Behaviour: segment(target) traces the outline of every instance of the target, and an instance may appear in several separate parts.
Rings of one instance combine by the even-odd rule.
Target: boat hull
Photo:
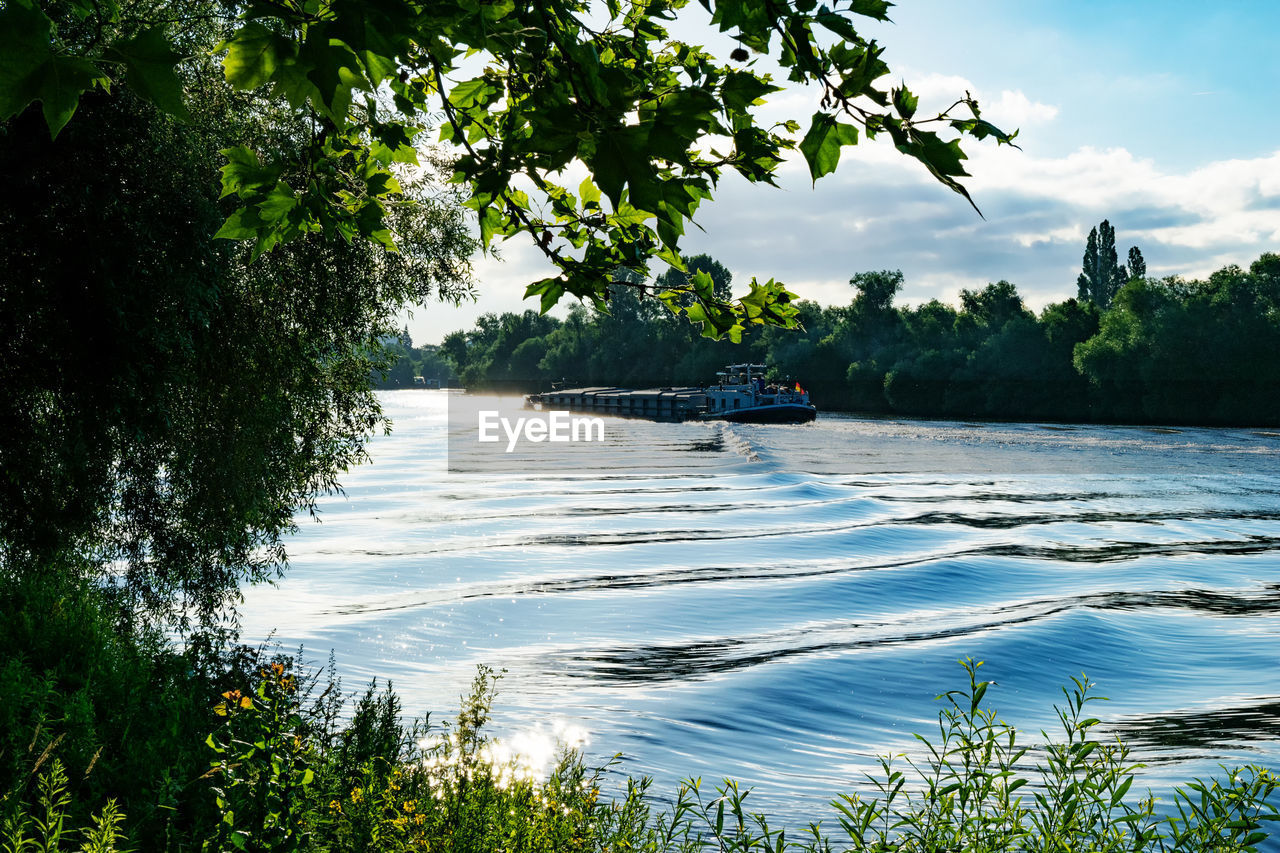
[[[740,409],[706,413],[700,416],[700,420],[740,423],[788,424],[805,423],[815,420],[817,415],[816,407],[811,405],[793,404],[773,404]]]

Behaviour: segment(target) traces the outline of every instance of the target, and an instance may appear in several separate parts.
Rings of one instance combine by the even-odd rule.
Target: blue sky
[[[1217,3],[1031,0],[971,3],[905,0],[893,10],[894,25],[881,28],[890,66],[961,75],[988,91],[1020,90],[1061,109],[1053,132],[1030,138],[1039,153],[1063,155],[1081,145],[1130,147],[1171,167],[1195,165],[1208,157],[1222,159],[1271,152],[1278,143],[1274,90],[1280,82],[1280,58],[1275,41],[1280,29],[1280,2],[1229,0]]]
[[[1006,278],[1015,283],[1032,309],[1073,295],[1086,232],[1105,217],[1115,225],[1122,258],[1129,245],[1141,246],[1152,275],[1202,275],[1227,263],[1246,265],[1264,251],[1280,251],[1280,50],[1280,0],[1227,0],[1218,3],[1013,0],[903,0],[891,11],[894,23],[863,28],[887,47],[885,57],[895,74],[922,95],[922,109],[942,106],[971,88],[997,125],[1021,128],[1020,151],[970,142],[970,188],[987,219],[880,142],[848,149],[839,171],[812,187],[799,161],[784,165],[780,191],[729,178],[699,219],[706,232],[691,232],[683,248],[688,255],[707,251],[730,268],[741,286],[753,276],[783,280],[802,296],[830,305],[849,301],[848,277],[865,269],[896,268],[907,274],[902,301],[956,300],[960,289]],[[451,330],[470,327],[482,311],[524,310],[523,285],[546,273],[533,251],[517,239],[503,245],[503,260],[478,260],[479,301],[461,306],[427,305],[406,322],[417,342],[435,342]],[[813,111],[810,92],[786,92],[772,97],[768,111],[805,120]],[[699,37],[695,24],[681,32],[690,41]]]

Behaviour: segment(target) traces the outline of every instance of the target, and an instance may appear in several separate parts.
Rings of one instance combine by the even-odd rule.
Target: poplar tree
[[[1119,264],[1115,243],[1115,230],[1106,219],[1089,233],[1083,260],[1083,269],[1077,280],[1079,299],[1091,301],[1100,309],[1108,308],[1115,294],[1128,280],[1129,274],[1125,266]]]
[[[1139,248],[1135,246],[1129,249],[1128,256],[1128,270],[1130,278],[1142,279],[1146,277],[1146,264],[1142,254]]]

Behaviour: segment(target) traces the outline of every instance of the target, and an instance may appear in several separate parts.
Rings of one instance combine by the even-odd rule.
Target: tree
[[[187,27],[225,28],[223,70],[234,88],[296,110],[308,120],[307,133],[266,145],[230,145],[224,149],[223,192],[237,201],[217,235],[252,243],[255,255],[317,231],[397,246],[390,210],[400,203],[398,165],[415,164],[433,115],[443,115],[442,140],[454,146],[453,178],[467,190],[484,245],[524,233],[560,272],[530,285],[525,295],[539,297],[544,311],[566,294],[594,301],[606,299],[610,272],[619,265],[641,272],[655,259],[680,268],[679,238],[726,169],[758,183],[771,183],[786,153],[798,147],[815,180],[836,168],[843,148],[885,133],[897,150],[917,160],[941,183],[968,198],[960,138],[1013,140],[986,120],[967,93],[941,114],[917,116],[918,98],[904,86],[885,90],[877,83],[889,73],[880,46],[857,31],[862,19],[887,20],[888,0],[848,0],[829,5],[759,0],[699,0],[718,29],[739,43],[726,62],[703,48],[671,38],[667,26],[689,3],[627,4],[568,0],[444,5],[394,0],[374,4],[345,0],[192,9],[178,0],[123,11],[120,2],[68,0],[54,20],[32,0],[10,0],[0,14],[0,121],[39,103],[52,136],[69,126],[82,95],[97,88],[125,86],[176,117],[195,115],[175,67],[184,54],[206,59],[216,49],[186,39]],[[780,283],[752,281],[740,301],[725,303],[695,275],[687,286],[694,303],[667,302],[713,335],[737,339],[749,324],[796,324],[793,296]],[[801,138],[799,121],[765,124],[756,115],[764,97],[781,90],[751,55],[774,59],[792,83],[818,86],[823,102]],[[574,161],[586,166],[587,178],[571,187],[561,177]]]
[[[962,312],[968,315],[976,324],[992,333],[998,332],[1010,321],[1016,318],[1026,318],[1030,316],[1015,286],[1006,280],[990,284],[980,291],[962,289],[961,294]]]
[[[1142,254],[1139,248],[1135,246],[1129,249],[1127,266],[1128,270],[1128,277],[1131,279],[1141,279],[1146,278],[1146,264]]]
[[[217,150],[305,132],[286,111],[251,109],[214,74],[196,71],[190,122],[175,123],[129,90],[87,93],[77,101],[77,117],[52,140],[39,112],[25,111],[0,128],[0,403],[0,576],[67,570],[69,564],[118,567],[97,579],[116,588],[136,612],[162,620],[215,619],[232,600],[240,582],[268,577],[283,567],[283,540],[297,511],[311,509],[318,494],[336,488],[338,474],[364,457],[364,440],[382,420],[368,381],[370,371],[389,366],[380,340],[395,339],[398,306],[449,292],[472,252],[456,206],[406,181],[400,189],[418,202],[388,212],[402,249],[394,254],[368,242],[311,232],[250,263],[251,248],[213,237],[225,215],[218,198]]]
[[[904,276],[900,270],[883,270],[871,272],[863,272],[854,275],[849,282],[859,293],[854,302],[855,309],[866,315],[883,314],[892,310],[893,299],[903,286]]]
[[[1101,309],[1107,308],[1118,291],[1130,277],[1124,266],[1119,264],[1115,244],[1115,229],[1105,220],[1097,227],[1090,231],[1083,259],[1083,269],[1078,278],[1078,297],[1081,301],[1088,300]]]
[[[689,274],[706,273],[712,279],[714,296],[718,299],[724,301],[731,299],[732,291],[732,273],[717,260],[706,254],[700,254],[692,257],[682,255],[683,269],[673,267],[666,270],[654,279],[654,287],[658,290],[685,290],[689,285]],[[691,301],[686,294],[681,294],[682,304]]]

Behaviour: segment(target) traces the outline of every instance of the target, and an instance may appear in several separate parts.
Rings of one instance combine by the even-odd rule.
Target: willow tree
[[[27,109],[0,124],[0,439],[0,582],[18,575],[86,573],[118,589],[130,613],[171,623],[224,616],[241,582],[270,577],[284,566],[283,540],[298,510],[311,508],[318,494],[336,488],[342,471],[364,458],[364,441],[383,421],[368,374],[387,365],[379,340],[395,333],[398,307],[464,291],[473,244],[459,210],[423,174],[404,182],[385,222],[397,236],[398,252],[321,231],[304,234],[250,263],[253,247],[215,238],[230,209],[219,197],[219,150],[234,146],[287,146],[310,135],[310,123],[288,110],[235,93],[214,64],[194,60],[181,69],[187,120],[175,122],[129,84],[129,73],[77,99],[75,118],[50,139],[47,110]],[[97,30],[74,22],[59,28],[63,48],[87,46]],[[217,28],[186,30],[187,44],[217,45]],[[18,31],[0,26],[0,39],[10,44]],[[122,18],[147,9],[121,7]]]

